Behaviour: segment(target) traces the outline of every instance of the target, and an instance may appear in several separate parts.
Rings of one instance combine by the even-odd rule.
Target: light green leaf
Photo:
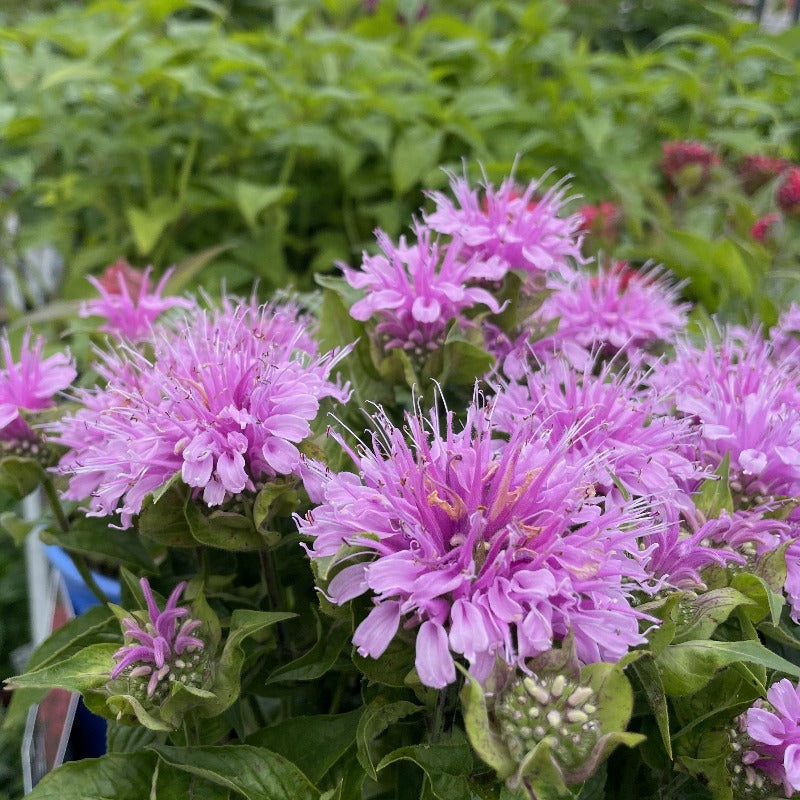
[[[38,669],[8,679],[7,683],[12,688],[60,688],[72,691],[83,692],[103,685],[108,681],[113,663],[113,656],[120,644],[100,643],[91,645],[74,653],[62,661],[56,661]]]
[[[291,195],[291,190],[284,186],[274,185],[262,185],[243,180],[236,180],[234,187],[234,193],[237,205],[243,217],[251,229],[256,228],[258,215],[265,209],[286,200]]]
[[[152,251],[165,229],[178,217],[181,211],[180,205],[168,197],[159,197],[146,209],[130,206],[126,208],[125,212],[139,255],[146,256]]]
[[[402,130],[395,143],[391,158],[391,170],[394,188],[397,194],[402,194],[409,190],[439,163],[439,156],[443,140],[442,131],[422,125],[415,125]]]

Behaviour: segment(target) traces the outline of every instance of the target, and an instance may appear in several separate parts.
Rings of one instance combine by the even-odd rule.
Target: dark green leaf
[[[357,748],[358,760],[365,770],[373,779],[377,779],[377,773],[372,754],[373,741],[379,737],[386,729],[394,725],[400,720],[421,710],[421,706],[405,701],[391,701],[382,696],[379,696],[365,708],[359,722],[357,732]]]

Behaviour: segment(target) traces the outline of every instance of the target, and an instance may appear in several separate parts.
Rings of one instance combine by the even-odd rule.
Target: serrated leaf
[[[690,694],[703,688],[719,670],[738,661],[760,665],[768,669],[775,670],[800,679],[800,667],[773,653],[757,641],[726,642],[708,641],[694,641],[671,645],[658,655],[656,662],[660,669],[666,695],[681,695]]]
[[[265,547],[265,540],[255,529],[250,519],[242,515],[217,511],[208,515],[188,496],[184,512],[191,534],[196,541],[207,546],[234,551],[256,551]]]
[[[107,754],[97,759],[88,759],[66,763],[54,771],[44,776],[27,797],[33,800],[76,800],[83,798],[125,800],[141,800],[150,797],[150,793],[156,761],[154,754],[149,752]]]
[[[216,678],[211,690],[217,699],[203,704],[199,711],[202,716],[207,717],[221,713],[235,702],[239,695],[241,682],[241,670],[245,655],[241,645],[245,639],[267,628],[296,616],[295,614],[283,612],[267,612],[245,609],[236,609],[231,616],[231,622],[228,636],[218,663]]]
[[[38,669],[8,679],[7,683],[12,688],[59,688],[83,693],[104,684],[108,681],[113,663],[113,654],[119,649],[119,644],[101,643],[88,646],[71,655],[63,661],[55,661]]]

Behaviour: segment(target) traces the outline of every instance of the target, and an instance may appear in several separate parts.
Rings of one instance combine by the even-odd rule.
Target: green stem
[[[281,589],[277,571],[269,550],[263,549],[259,551],[262,579],[270,611],[281,611]],[[283,622],[277,622],[277,629],[279,648],[283,660],[290,661],[293,656],[288,637]]]
[[[83,555],[71,551],[67,551],[79,574],[97,600],[103,605],[107,605],[110,601],[95,580]],[[57,522],[59,528],[63,533],[67,533],[70,527],[68,519],[64,511],[54,485],[49,475],[45,474],[42,484],[44,491]]]

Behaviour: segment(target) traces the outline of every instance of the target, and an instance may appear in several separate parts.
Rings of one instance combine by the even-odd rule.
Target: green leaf
[[[246,638],[250,637],[271,626],[296,616],[295,614],[282,612],[266,612],[244,609],[237,609],[232,613],[230,629],[217,668],[217,676],[211,689],[217,699],[203,704],[199,712],[204,717],[212,716],[221,713],[235,702],[240,693],[241,673],[244,656],[242,644]]]
[[[385,730],[404,718],[420,711],[423,707],[407,701],[391,701],[383,696],[379,695],[364,709],[363,714],[359,721],[356,740],[358,761],[370,777],[377,780],[377,773],[372,754],[372,744]]]
[[[170,198],[164,197],[158,197],[146,210],[131,205],[124,210],[138,251],[141,256],[146,256],[151,252],[165,230],[179,215],[181,211],[180,205]]]
[[[40,534],[40,538],[47,543],[57,544],[67,550],[89,555],[101,555],[118,561],[132,569],[146,573],[155,573],[156,569],[151,557],[135,533],[131,531],[111,529],[107,521],[101,519],[82,517],[71,525],[68,532],[60,532],[51,530]]]
[[[343,649],[350,641],[351,633],[350,626],[339,620],[331,623],[319,621],[317,626],[318,638],[316,644],[304,655],[275,669],[266,680],[266,685],[280,682],[303,681],[316,680],[329,671],[336,662]]]
[[[108,753],[134,753],[142,751],[148,745],[157,743],[159,734],[144,727],[120,724],[112,720],[108,720],[106,731],[106,748]]]
[[[208,515],[188,496],[184,512],[192,535],[197,542],[209,546],[232,551],[253,551],[262,549],[265,545],[265,540],[255,529],[251,521],[243,515],[217,511]]]
[[[186,486],[167,483],[167,490],[160,494],[160,490],[146,497],[137,520],[137,527],[140,534],[170,547],[197,547],[197,541],[192,535],[184,509],[187,499]]]
[[[15,499],[22,499],[32,492],[43,480],[44,474],[38,462],[32,459],[13,456],[0,457],[0,489],[5,491]]]
[[[656,662],[661,672],[666,695],[681,695],[690,694],[703,688],[719,670],[738,661],[757,665],[789,675],[800,679],[800,667],[773,653],[757,641],[748,640],[739,642],[693,641],[670,645],[657,657]]]
[[[429,781],[432,794],[439,800],[462,800],[470,795],[468,778],[472,770],[472,755],[469,744],[465,741],[415,745],[399,748],[383,758],[375,769],[379,772],[387,766],[400,760],[408,760],[418,765],[425,773]]]
[[[694,499],[697,507],[708,519],[717,518],[723,510],[733,513],[734,507],[733,500],[730,488],[729,476],[730,454],[726,453],[716,472],[718,479],[709,478],[704,481]]]
[[[87,759],[65,763],[56,770],[44,776],[27,797],[33,800],[76,800],[80,798],[91,798],[95,800],[142,800],[150,795],[156,761],[154,754],[149,752],[125,753],[111,753],[96,759]]]
[[[652,656],[648,655],[633,663],[631,667],[636,675],[643,690],[648,704],[651,709],[668,757],[672,760],[672,744],[670,734],[668,709],[665,692],[661,676]]]
[[[495,731],[489,719],[484,690],[475,678],[468,674],[460,696],[466,731],[471,745],[483,761],[495,770],[502,781],[514,773],[516,765],[507,748]]]
[[[672,643],[709,638],[719,624],[725,621],[733,610],[740,606],[751,606],[755,605],[748,595],[729,587],[725,587],[709,591],[691,599],[685,597],[681,604],[682,609],[687,609],[689,613],[688,620],[678,627]]]
[[[413,647],[399,639],[395,639],[378,659],[364,657],[354,651],[352,655],[353,662],[358,670],[371,681],[388,686],[399,687],[404,687],[408,685],[407,680],[415,665],[415,656]]]
[[[737,573],[731,582],[731,586],[750,599],[750,604],[741,610],[753,623],[757,623],[769,616],[773,624],[778,624],[785,603],[783,595],[775,592],[763,578],[750,573]]]
[[[238,244],[237,239],[209,247],[193,255],[177,264],[165,286],[164,295],[171,295],[177,294],[193,281],[196,276],[209,264],[221,254],[232,249]]]
[[[59,688],[83,693],[89,690],[103,685],[108,681],[113,663],[113,655],[120,645],[100,643],[91,645],[74,653],[63,661],[57,661],[35,670],[8,679],[7,683],[12,688]]]
[[[443,141],[443,131],[423,125],[413,125],[402,130],[395,143],[391,158],[391,171],[394,189],[397,194],[403,194],[424,178],[439,162],[439,156]]]
[[[758,560],[754,574],[763,579],[772,592],[781,596],[787,575],[786,558],[786,553],[793,541],[787,541],[780,546],[764,553]]]
[[[37,521],[31,521],[22,519],[13,511],[0,512],[0,528],[9,535],[17,546],[22,546],[30,533],[40,523]]]
[[[347,713],[336,715],[301,716],[287,719],[271,727],[262,729],[246,739],[247,744],[265,748],[284,757],[293,763],[315,784],[319,782],[336,762],[355,744],[356,736],[363,709],[359,708]],[[313,747],[308,746],[313,741]]]
[[[94,606],[83,614],[69,621],[52,633],[32,654],[26,666],[27,670],[32,671],[64,660],[73,654],[91,645],[103,641],[115,642],[118,648],[120,641],[119,626],[114,616],[106,606]],[[29,706],[39,701],[47,693],[48,689],[17,689],[12,695],[11,704],[3,719],[3,728],[14,727],[24,720]]]
[[[236,180],[234,187],[234,193],[237,205],[243,217],[251,229],[256,229],[258,215],[265,209],[282,202],[290,196],[292,190],[284,186],[274,185],[262,185],[243,180]]]
[[[321,794],[290,761],[265,749],[248,745],[238,744],[213,747],[190,747],[184,748],[155,745],[150,747],[164,764],[198,776],[213,783],[241,793],[249,800],[319,800]]]

